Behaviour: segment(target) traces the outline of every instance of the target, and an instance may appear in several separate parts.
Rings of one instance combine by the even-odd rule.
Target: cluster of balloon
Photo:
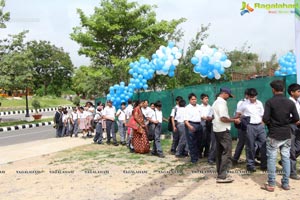
[[[182,56],[182,50],[175,46],[175,43],[171,41],[169,41],[167,46],[160,46],[158,50],[152,56],[152,60],[151,62],[155,68],[156,74],[161,75],[167,75],[170,77],[174,77],[176,68],[179,63],[179,60]]]
[[[122,102],[127,102],[129,98],[133,95],[133,89],[132,89],[127,86],[126,87],[124,82],[120,82],[120,84],[115,84],[115,85],[110,87],[109,90],[110,91],[108,95],[107,93],[107,100],[111,100],[112,101],[114,106],[118,108]]]
[[[141,57],[139,60],[131,63],[130,64],[129,74],[133,76],[132,77],[130,80],[128,87],[133,90],[132,91],[132,92],[136,89],[142,89],[142,88],[146,90],[148,88],[147,81],[153,78],[155,70],[155,67],[147,58]]]
[[[278,61],[279,65],[280,65],[280,69],[275,71],[274,74],[276,76],[284,76],[289,75],[296,74],[296,59],[295,55],[291,52],[286,53],[288,54],[282,56]]]
[[[227,57],[224,52],[215,48],[211,48],[206,45],[202,45],[200,49],[201,50],[196,50],[193,57],[191,58],[191,62],[194,66],[193,72],[200,74],[202,78],[208,77],[207,78],[211,79],[215,78],[216,80],[220,79],[222,74],[224,74],[225,70],[225,68],[229,68],[231,66],[231,62]]]
[[[129,63],[130,70],[129,68],[129,73],[132,77],[130,79],[128,86],[125,86],[125,83],[123,82],[110,87],[110,91],[107,95],[107,100],[112,100],[114,106],[118,108],[122,102],[127,102],[128,99],[132,97],[133,94],[136,89],[144,89],[144,90],[148,89],[147,81],[153,78],[155,72],[159,75],[169,75],[169,77],[173,77],[175,73],[176,66],[179,64],[179,60],[182,56],[182,50],[180,50],[176,47],[174,42],[170,41],[167,46],[160,46],[156,53],[152,55],[152,60],[150,61],[146,58],[142,57],[137,61]]]

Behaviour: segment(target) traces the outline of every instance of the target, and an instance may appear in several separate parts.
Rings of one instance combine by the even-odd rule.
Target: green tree
[[[10,19],[10,13],[8,12],[4,12],[4,10],[3,10],[5,6],[5,2],[4,0],[0,0],[0,28],[6,28],[5,22],[8,22]]]
[[[240,50],[236,49],[232,51],[227,52],[228,59],[231,60],[232,64],[230,68],[227,69],[225,73],[229,80],[233,79],[232,78],[232,73],[235,72],[240,74],[244,76],[244,79],[247,79],[249,75],[258,72],[258,67],[261,68],[262,64],[263,63],[259,62],[259,56],[255,53],[250,52],[251,47],[246,44],[248,43],[244,43]]]
[[[35,76],[33,80],[34,84],[34,90],[41,90],[43,95],[52,94],[56,94],[54,95],[60,96],[63,90],[71,87],[71,81],[74,69],[72,62],[68,53],[64,52],[63,48],[59,48],[52,44],[48,41],[31,41],[27,43],[28,49],[32,52],[33,56],[33,61],[32,59],[33,64],[32,69],[38,76]]]
[[[81,9],[77,10],[80,17],[81,26],[74,28],[71,34],[71,38],[75,41],[80,44],[79,54],[87,56],[91,59],[93,67],[101,71],[100,74],[106,74],[110,75],[108,82],[110,86],[121,81],[128,82],[129,78],[128,70],[130,61],[137,60],[140,56],[150,57],[157,49],[161,44],[166,44],[169,39],[180,39],[180,32],[176,27],[186,20],[182,18],[177,20],[165,21],[167,20],[157,21],[156,14],[153,10],[156,6],[144,5],[140,5],[135,2],[129,2],[126,0],[103,0],[92,15],[86,16]]]
[[[24,31],[16,35],[9,35],[9,38],[1,40],[0,41],[0,87],[6,90],[11,91],[18,89],[24,89],[28,86],[30,86],[32,78],[34,74],[31,70],[33,64],[31,60],[33,59],[31,51],[27,49],[24,40],[25,36],[28,31]]]

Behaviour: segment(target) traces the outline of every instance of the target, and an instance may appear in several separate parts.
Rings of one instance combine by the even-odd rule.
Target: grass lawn
[[[50,97],[46,96],[48,97],[29,97],[28,99],[28,103],[29,109],[33,109],[31,105],[31,103],[33,99],[37,99],[39,102],[40,100],[41,108],[45,108],[56,107],[61,105],[66,106],[70,106],[74,104],[72,102],[62,98]],[[9,99],[1,98],[0,100],[1,104],[0,111],[6,111],[21,110],[25,110],[26,106],[26,104],[25,97],[21,97],[23,98],[19,100],[15,99]]]

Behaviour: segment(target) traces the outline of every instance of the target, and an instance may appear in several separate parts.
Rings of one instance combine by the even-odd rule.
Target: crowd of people
[[[246,167],[249,172],[255,172],[258,166],[268,173],[268,182],[261,188],[273,192],[275,188],[276,164],[277,153],[279,149],[281,156],[280,164],[283,168],[282,189],[289,190],[289,178],[300,180],[297,174],[296,160],[300,153],[300,123],[299,119],[300,111],[300,104],[298,100],[300,96],[300,85],[295,83],[288,86],[289,99],[284,96],[284,83],[280,80],[274,80],[270,85],[274,96],[265,102],[265,106],[257,99],[258,93],[255,88],[247,88],[244,93],[244,98],[237,103],[235,115],[230,117],[227,104],[228,99],[234,97],[230,88],[222,87],[213,104],[209,106],[209,96],[203,93],[199,96],[202,104],[197,104],[197,94],[189,93],[187,103],[182,96],[176,96],[176,106],[172,109],[169,120],[163,117],[162,110],[162,104],[159,100],[149,105],[148,100],[138,100],[134,102],[123,103],[117,111],[111,100],[106,101],[106,105],[100,103],[95,107],[90,101],[83,107],[74,107],[71,113],[60,106],[54,117],[57,137],[70,136],[78,137],[78,131],[82,130],[83,137],[92,137],[95,144],[104,144],[105,138],[107,144],[120,145],[127,145],[130,151],[143,154],[148,153],[161,158],[165,158],[160,139],[163,121],[169,121],[172,129],[172,142],[170,153],[178,158],[189,157],[192,163],[196,163],[202,158],[207,158],[207,162],[212,165],[216,165],[217,173],[217,183],[228,183],[233,181],[228,172],[232,165],[241,164],[240,157],[245,146],[246,152]],[[238,142],[232,157],[231,122],[238,130]],[[117,141],[115,126],[116,122],[120,136],[120,142]],[[152,141],[152,149],[150,146]]]

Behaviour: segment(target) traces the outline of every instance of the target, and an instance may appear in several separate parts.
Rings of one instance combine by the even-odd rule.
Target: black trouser
[[[93,141],[98,143],[101,144],[103,139],[103,134],[102,123],[97,123],[96,128],[96,133],[94,137]]]
[[[211,127],[206,127],[206,123],[205,121],[201,121],[201,124],[203,129],[203,133],[201,138],[200,139],[200,143],[199,152],[201,156],[203,152],[204,153],[204,157],[208,157],[209,153],[210,144],[211,136],[211,131],[210,133]]]
[[[202,126],[200,122],[198,123],[189,122],[191,126],[193,126],[195,130],[196,131],[192,132],[186,127],[186,137],[189,149],[191,160],[192,163],[196,163],[198,161],[199,157],[199,145],[201,136],[203,133]]]
[[[223,179],[225,179],[227,175],[227,173],[230,168],[232,163],[231,162],[232,142],[231,136],[229,130],[225,130],[227,131],[219,132],[214,132],[216,140],[216,163],[218,178]]]
[[[178,130],[176,131],[173,130],[172,135],[172,139],[171,152],[175,153],[178,145],[179,143],[179,139],[180,139]]]
[[[161,154],[159,155],[163,154],[163,150],[162,149],[160,140],[161,130],[162,124],[160,123],[156,124],[154,124],[154,133],[155,137],[154,135],[153,147],[152,152],[154,153]]]
[[[106,120],[106,126],[107,138],[107,142],[110,142],[111,138],[111,132],[112,134],[113,142],[116,143],[117,143],[115,129],[115,122],[110,120]]]
[[[235,151],[233,158],[234,160],[238,161],[243,150],[246,143],[246,132],[247,132],[246,130],[238,129],[237,128],[238,132],[238,141]]]

